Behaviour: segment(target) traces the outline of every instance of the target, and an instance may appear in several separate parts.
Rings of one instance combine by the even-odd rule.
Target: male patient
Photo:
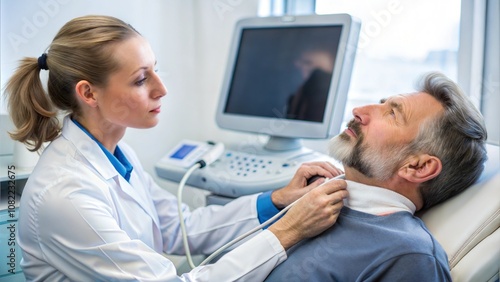
[[[329,145],[331,155],[343,163],[349,196],[335,225],[317,237],[300,243],[288,251],[288,259],[275,269],[265,281],[451,281],[446,253],[429,232],[422,221],[413,215],[416,211],[428,208],[464,190],[476,181],[482,172],[486,154],[484,143],[487,135],[481,114],[466,98],[457,85],[442,74],[431,73],[424,77],[420,92],[393,96],[377,104],[353,109],[354,117],[345,131],[331,140]]]

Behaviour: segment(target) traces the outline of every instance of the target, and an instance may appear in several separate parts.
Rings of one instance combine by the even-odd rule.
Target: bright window
[[[406,0],[400,1],[392,0],[316,0],[316,14],[347,13],[360,19],[362,23],[361,33],[354,67],[351,80],[349,99],[346,109],[345,118],[350,120],[353,107],[370,103],[377,103],[380,99],[391,95],[410,92],[414,90],[416,79],[425,72],[432,71],[440,71],[456,81],[457,75],[457,57],[459,41],[460,9],[460,1],[454,0],[426,0],[414,1]]]

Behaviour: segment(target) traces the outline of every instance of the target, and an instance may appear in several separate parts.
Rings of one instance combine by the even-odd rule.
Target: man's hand
[[[301,197],[311,190],[322,184],[325,180],[325,178],[332,178],[341,174],[344,172],[329,162],[309,162],[301,165],[292,179],[286,187],[274,191],[271,195],[271,199],[273,203],[277,208],[282,209]],[[307,181],[314,176],[322,176],[320,178],[309,185],[307,185]]]

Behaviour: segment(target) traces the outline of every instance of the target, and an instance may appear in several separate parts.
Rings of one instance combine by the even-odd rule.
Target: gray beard
[[[330,156],[340,162],[346,167],[352,168],[369,178],[373,178],[384,181],[392,177],[397,170],[399,164],[400,164],[403,151],[402,148],[395,148],[383,151],[375,150],[367,145],[363,145],[364,136],[362,134],[355,124],[351,124],[351,128],[356,132],[358,139],[354,140],[344,132],[332,138],[329,142],[328,147]]]
[[[361,145],[363,140],[362,136],[355,144],[354,144],[350,137],[345,133],[342,133],[332,138],[329,142],[329,152],[330,156],[342,163],[344,165],[355,169],[364,175],[368,177],[373,177],[373,174],[369,164],[365,163],[363,160],[363,156],[366,148]]]

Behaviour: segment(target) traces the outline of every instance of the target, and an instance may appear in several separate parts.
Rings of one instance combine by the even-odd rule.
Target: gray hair
[[[485,145],[487,134],[482,115],[478,110],[468,99],[458,85],[441,73],[433,72],[424,76],[420,83],[418,91],[428,93],[438,100],[444,106],[444,114],[421,125],[418,135],[410,145],[409,151],[415,153],[427,153],[438,157],[442,163],[442,172],[436,177],[420,185],[420,191],[423,201],[423,210],[433,206],[461,192],[476,182],[484,168],[484,163],[487,159]]]

